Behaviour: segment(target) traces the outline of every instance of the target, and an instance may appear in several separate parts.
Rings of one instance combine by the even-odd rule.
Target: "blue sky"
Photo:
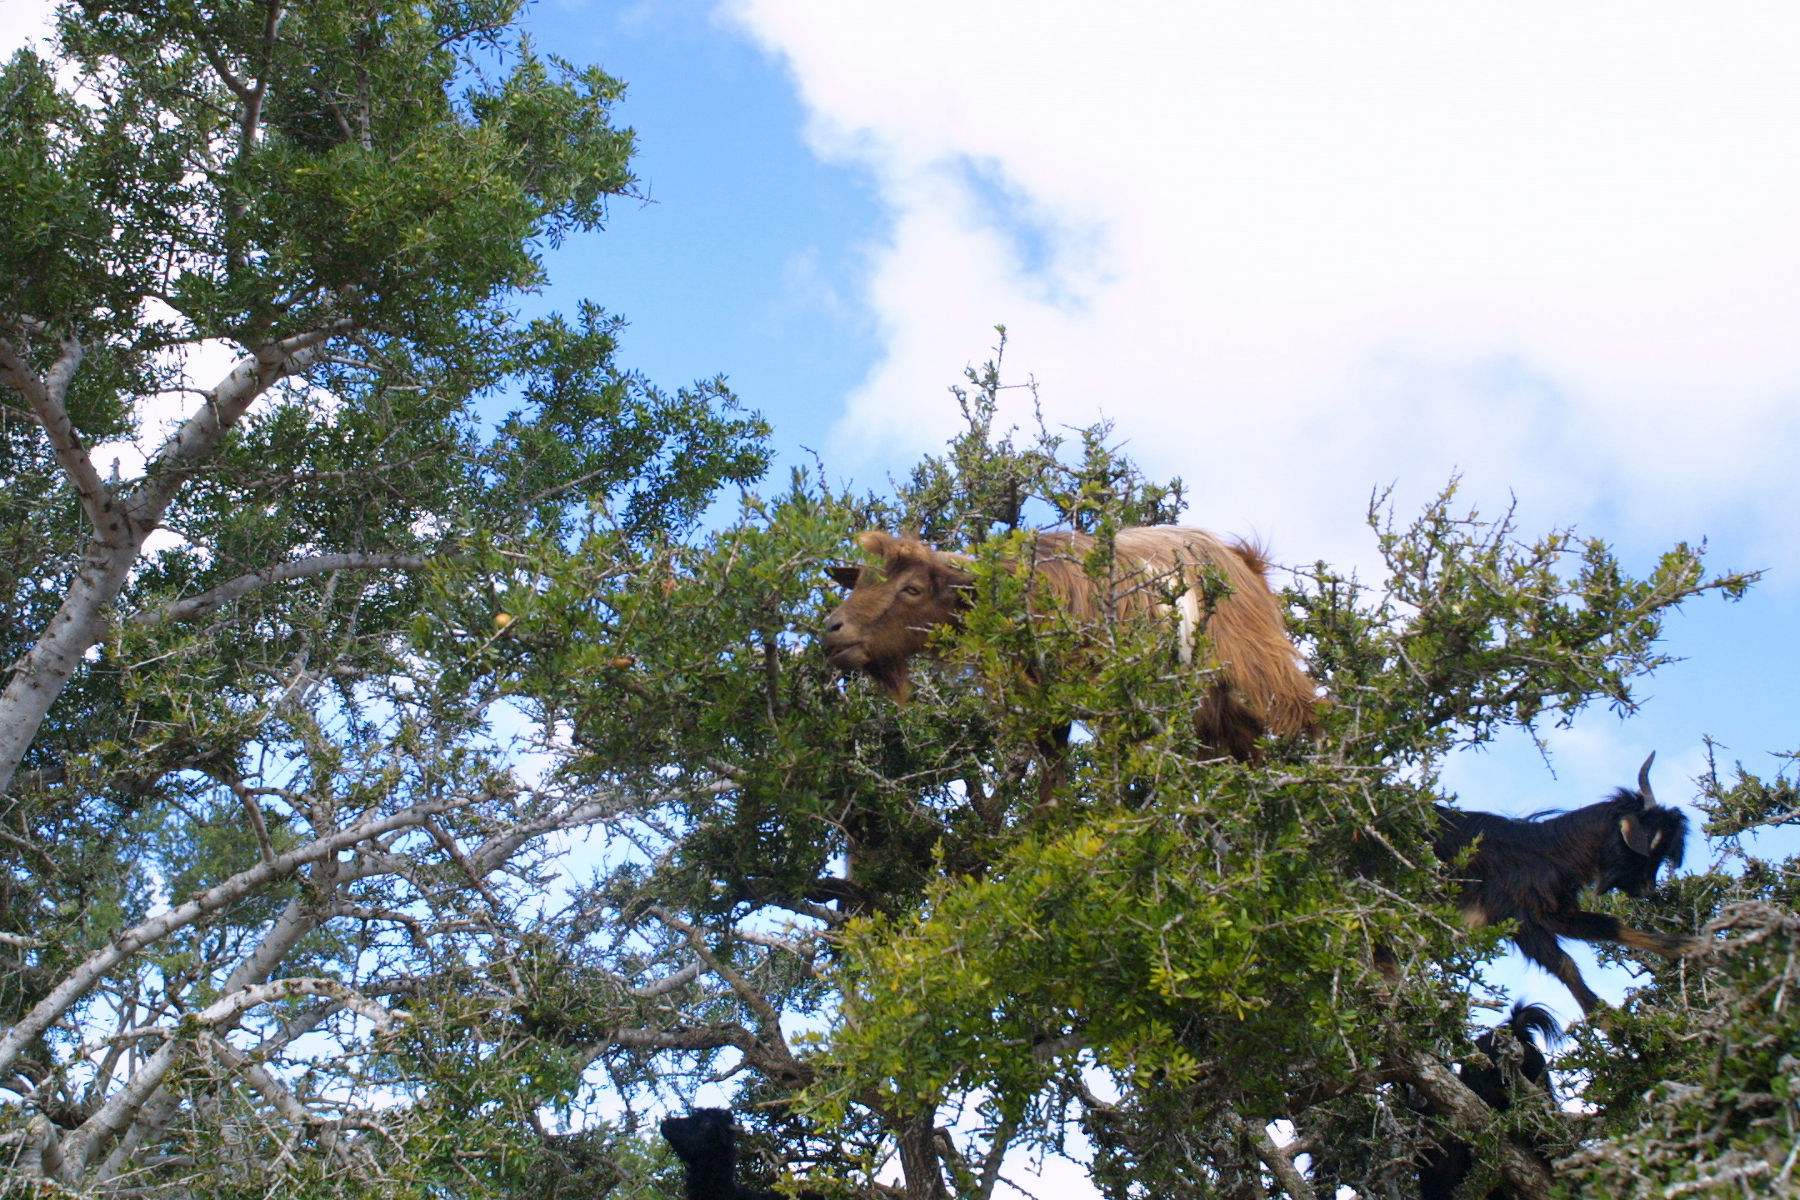
[[[1369,7],[1132,4],[1114,8],[989,2],[870,6],[765,0],[629,5],[545,1],[529,17],[542,45],[626,79],[621,115],[640,135],[639,171],[655,205],[617,204],[609,231],[553,256],[554,299],[587,294],[630,318],[625,355],[666,386],[723,371],[747,404],[769,414],[789,462],[818,449],[834,475],[876,486],[937,446],[956,421],[946,389],[1007,324],[1012,378],[1035,377],[1049,419],[1079,425],[1105,414],[1151,470],[1190,481],[1193,523],[1267,538],[1279,559],[1374,566],[1362,514],[1372,489],[1392,483],[1402,519],[1458,472],[1466,501],[1493,515],[1515,500],[1526,535],[1569,524],[1614,543],[1638,572],[1676,541],[1709,541],[1713,565],[1769,572],[1744,602],[1699,601],[1669,622],[1668,647],[1683,658],[1643,687],[1644,709],[1624,722],[1601,708],[1551,735],[1554,775],[1523,736],[1452,761],[1445,777],[1465,805],[1517,813],[1586,803],[1629,781],[1650,749],[1665,798],[1690,796],[1708,732],[1754,769],[1772,771],[1771,751],[1800,749],[1796,652],[1800,419],[1800,173],[1790,142],[1800,123],[1800,17],[1767,9],[1532,5],[1482,15],[1411,4]],[[1571,1014],[1559,985],[1532,971],[1513,984]]]
[[[528,9],[527,24],[542,51],[605,68],[629,86],[616,118],[638,131],[635,171],[648,202],[616,201],[605,234],[572,240],[546,257],[553,284],[544,300],[564,310],[584,295],[628,320],[624,360],[666,388],[723,372],[744,400],[776,422],[781,451],[792,460],[801,444],[817,447],[842,411],[842,397],[861,380],[878,349],[870,316],[859,303],[861,256],[884,220],[878,195],[862,172],[821,162],[802,139],[805,113],[780,65],[702,4],[575,6],[552,0]]]
[[[1645,709],[1625,722],[1600,709],[1552,736],[1554,776],[1522,737],[1451,763],[1446,778],[1466,806],[1513,812],[1585,803],[1628,781],[1652,748],[1664,798],[1691,796],[1707,732],[1765,774],[1773,751],[1799,749],[1800,411],[1800,8],[1757,5],[1518,3],[1478,10],[1427,2],[1366,5],[924,0],[902,5],[753,0],[614,3],[541,0],[526,18],[540,49],[604,68],[630,85],[618,115],[639,133],[638,173],[653,203],[615,203],[607,230],[549,254],[551,308],[588,298],[629,319],[623,357],[666,388],[723,372],[746,404],[771,417],[786,462],[821,453],[834,477],[876,486],[940,444],[957,417],[946,391],[1008,325],[1011,378],[1034,377],[1052,423],[1083,424],[1105,414],[1150,471],[1188,479],[1192,524],[1263,537],[1280,561],[1374,565],[1362,514],[1372,489],[1391,484],[1402,519],[1460,471],[1466,499],[1491,515],[1516,499],[1524,533],[1570,524],[1614,543],[1639,573],[1673,542],[1708,540],[1714,566],[1768,571],[1744,602],[1699,601],[1669,623],[1668,648],[1685,658],[1644,687]],[[1569,1015],[1575,1007],[1552,980],[1529,974],[1519,985]]]
[[[1766,568],[1769,577],[1740,605],[1701,601],[1670,623],[1671,648],[1689,658],[1652,681],[1645,713],[1624,724],[1597,712],[1557,743],[1559,776],[1481,756],[1455,782],[1493,808],[1581,802],[1624,780],[1652,747],[1672,782],[1698,770],[1699,734],[1710,731],[1747,758],[1799,746],[1794,659],[1800,435],[1800,168],[1787,144],[1800,121],[1800,19],[1601,6],[1578,17],[1532,4],[1484,18],[1401,4],[1338,18],[1327,8],[1280,6],[1260,16],[1202,5],[1126,5],[1098,26],[1090,9],[1035,5],[579,4],[545,0],[529,16],[541,46],[607,68],[630,84],[619,115],[640,134],[639,173],[655,204],[617,203],[608,231],[552,255],[553,304],[588,295],[630,319],[625,356],[666,386],[720,371],[776,424],[781,450],[819,449],[833,472],[875,485],[939,444],[956,419],[946,390],[1008,324],[1013,378],[1035,377],[1049,418],[1075,424],[1106,414],[1151,469],[1189,479],[1194,523],[1264,536],[1285,560],[1371,564],[1362,512],[1372,489],[1392,483],[1402,517],[1458,472],[1468,501],[1493,514],[1516,498],[1526,533],[1568,523],[1614,542],[1639,571],[1675,541],[1708,539],[1716,567]]]

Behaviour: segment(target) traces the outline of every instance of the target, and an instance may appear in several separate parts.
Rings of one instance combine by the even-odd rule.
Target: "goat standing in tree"
[[[1640,768],[1637,791],[1620,787],[1609,799],[1566,813],[1522,819],[1438,807],[1439,829],[1433,846],[1438,859],[1451,864],[1471,845],[1475,847],[1466,864],[1453,872],[1462,885],[1458,903],[1467,920],[1477,927],[1508,920],[1518,922],[1514,940],[1525,956],[1559,977],[1588,1015],[1601,1003],[1560,944],[1559,937],[1611,942],[1677,959],[1692,945],[1691,939],[1629,928],[1613,916],[1583,910],[1579,905],[1580,892],[1591,885],[1600,895],[1615,888],[1637,899],[1652,894],[1661,866],[1680,867],[1688,828],[1685,814],[1657,803],[1648,781],[1653,752]]]
[[[1463,1083],[1494,1111],[1507,1111],[1512,1106],[1512,1077],[1542,1090],[1548,1100],[1554,1101],[1544,1052],[1560,1038],[1560,1028],[1551,1013],[1540,1005],[1515,1005],[1510,1019],[1476,1039],[1476,1048],[1486,1057],[1487,1066],[1472,1062],[1458,1063],[1457,1072]],[[1447,1138],[1422,1153],[1419,1172],[1420,1200],[1450,1200],[1473,1166],[1473,1152],[1468,1144],[1456,1138]],[[1502,1035],[1509,1032],[1518,1049],[1510,1052],[1503,1049]],[[1487,1194],[1487,1200],[1506,1200],[1507,1193],[1498,1187]],[[1421,1111],[1429,1110],[1429,1104],[1414,1105]],[[1543,1044],[1542,1048],[1532,1036],[1534,1032]]]
[[[1265,577],[1267,565],[1258,549],[1244,542],[1228,543],[1203,530],[1170,526],[1124,528],[1115,535],[1113,577],[1098,581],[1089,577],[1082,561],[1100,544],[1092,535],[1046,531],[1035,536],[1031,562],[1034,607],[1046,607],[1044,596],[1078,622],[1094,622],[1109,616],[1170,614],[1165,595],[1175,589],[1183,661],[1192,661],[1196,636],[1204,632],[1222,677],[1193,715],[1200,740],[1239,759],[1253,760],[1259,736],[1311,735],[1318,730],[1318,688],[1300,667],[1300,654],[1286,633],[1284,614]],[[883,558],[880,567],[833,567],[832,577],[851,593],[826,621],[823,642],[829,662],[843,670],[867,672],[883,690],[903,701],[910,687],[908,661],[923,650],[935,629],[959,625],[972,585],[967,556],[937,551],[915,538],[870,531],[857,536],[861,547]],[[1208,566],[1224,574],[1230,589],[1209,611],[1196,577]]]
[[[667,1117],[659,1125],[662,1135],[686,1167],[685,1200],[788,1200],[783,1194],[774,1190],[743,1187],[735,1181],[736,1160],[735,1129],[730,1110],[722,1108],[698,1108],[685,1117]],[[817,1192],[803,1191],[798,1194],[801,1200],[818,1200]]]

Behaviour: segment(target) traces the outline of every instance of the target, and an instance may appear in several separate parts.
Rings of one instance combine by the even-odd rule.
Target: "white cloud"
[[[881,8],[797,0],[735,0],[730,14],[791,68],[820,154],[867,169],[893,213],[867,285],[885,354],[849,400],[832,452],[845,467],[878,466],[937,444],[955,415],[931,399],[1008,324],[1014,372],[1036,375],[1053,421],[1112,415],[1146,463],[1193,483],[1196,521],[1264,533],[1292,557],[1354,557],[1368,488],[1397,478],[1410,501],[1460,467],[1489,506],[1512,488],[1549,520],[1604,521],[1609,535],[1665,541],[1729,529],[1763,561],[1793,560],[1800,386],[1800,167],[1790,136],[1800,124],[1800,13],[1760,6],[1383,6],[926,2]]]
[[[30,46],[42,54],[48,54],[47,40],[53,28],[54,4],[49,0],[7,0],[5,21],[0,22],[0,61],[9,60],[17,50]]]
[[[791,69],[818,154],[868,173],[892,215],[869,257],[866,297],[883,354],[849,398],[828,455],[835,468],[869,479],[938,446],[956,418],[941,390],[1008,325],[1011,377],[1036,376],[1052,423],[1111,416],[1147,468],[1188,478],[1195,523],[1266,536],[1279,559],[1371,566],[1362,516],[1372,488],[1393,482],[1402,519],[1460,468],[1467,497],[1491,517],[1516,494],[1527,534],[1569,523],[1628,545],[1637,571],[1651,548],[1711,536],[1719,566],[1773,568],[1742,611],[1700,603],[1670,626],[1674,651],[1702,655],[1639,687],[1656,705],[1624,724],[1597,707],[1571,730],[1546,729],[1555,777],[1522,733],[1448,762],[1444,782],[1465,806],[1514,813],[1585,804],[1630,781],[1645,752],[1659,748],[1658,789],[1670,803],[1690,799],[1704,762],[1701,732],[1723,733],[1757,770],[1792,739],[1800,484],[1800,162],[1790,145],[1800,122],[1800,11],[1759,6],[1563,5],[1082,4],[927,0],[886,8],[808,0],[725,0],[730,15]],[[1510,992],[1574,1011],[1560,983],[1515,961],[1497,976]],[[1615,997],[1631,982],[1572,946],[1594,984]],[[1690,863],[1712,857],[1696,837]]]

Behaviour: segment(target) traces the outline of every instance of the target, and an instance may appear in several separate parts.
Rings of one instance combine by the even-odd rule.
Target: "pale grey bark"
[[[134,614],[129,620],[134,624],[149,625],[192,620],[264,586],[344,570],[417,570],[428,562],[426,556],[397,553],[339,553],[274,564],[238,577],[205,592],[155,609]]]
[[[112,1143],[113,1149],[97,1175],[101,1183],[121,1171],[138,1146],[160,1133],[181,1110],[181,1100],[161,1088],[163,1075],[175,1061],[174,1057],[153,1058],[138,1065],[132,1081],[154,1086],[154,1092],[127,1107],[106,1106],[75,1132],[82,1138],[76,1162],[59,1152],[54,1169],[46,1158],[43,1173],[74,1183],[102,1149]],[[252,953],[241,962],[222,987],[222,998],[215,1009],[265,979],[300,939],[319,926],[313,907],[299,899],[291,900]],[[200,1019],[214,1030],[210,1036],[215,1042],[251,1005],[240,1003],[234,1010],[217,1014],[217,1020]],[[110,1038],[115,1044],[142,1036],[170,1037],[168,1029],[130,1030]],[[329,989],[317,994],[337,994]],[[302,988],[281,994],[297,994]]]
[[[331,338],[349,329],[347,324],[305,333],[259,347],[238,363],[148,461],[146,481],[129,493],[115,493],[102,482],[65,409],[63,396],[83,357],[79,344],[68,340],[54,365],[40,378],[17,343],[0,336],[0,381],[20,394],[44,429],[94,528],[57,613],[31,649],[18,661],[0,699],[0,796],[8,792],[15,772],[50,709],[90,649],[104,636],[113,605],[141,554],[145,539],[162,521],[175,496],[197,466],[215,453],[224,434],[237,424],[252,403],[282,379],[302,371],[320,356]]]
[[[176,1030],[160,1030],[164,1043],[134,1071],[127,1084],[112,1095],[94,1116],[63,1140],[60,1168],[55,1174],[64,1182],[76,1186],[105,1148],[145,1112],[169,1107],[150,1103],[161,1094],[163,1081],[182,1055],[193,1048]],[[236,1023],[251,1008],[301,995],[328,996],[371,1021],[378,1033],[392,1032],[396,1016],[340,982],[321,978],[294,978],[237,990],[186,1019],[213,1031]]]
[[[11,386],[24,397],[33,416],[42,427],[58,461],[70,479],[93,526],[100,530],[106,523],[103,507],[107,491],[66,410],[66,391],[84,356],[84,348],[76,339],[64,339],[58,358],[40,379],[32,369],[25,354],[9,340],[0,337],[0,382]]]
[[[45,1170],[45,1175],[71,1185],[77,1185],[95,1157],[136,1119],[147,1102],[158,1093],[168,1072],[176,1063],[183,1048],[181,1043],[171,1038],[137,1066],[124,1086],[110,1096],[100,1109],[77,1130],[63,1140],[60,1170]]]
[[[221,984],[215,1002],[189,1017],[217,1046],[252,1008],[295,995],[320,995],[335,1001],[323,1012],[355,1011],[371,1021],[379,1034],[390,1028],[395,1015],[337,980],[303,978],[269,980],[298,943],[338,909],[319,900],[355,882],[390,873],[410,877],[418,862],[381,850],[379,840],[408,828],[427,829],[436,814],[493,797],[482,796],[417,806],[325,836],[235,876],[183,906],[116,936],[111,946],[86,960],[29,1018],[31,1025],[8,1033],[28,1045],[30,1029],[46,1028],[132,953],[286,875],[309,868],[313,875],[307,894],[293,898]],[[43,1174],[73,1186],[99,1185],[127,1170],[140,1146],[153,1143],[184,1110],[184,1100],[164,1088],[167,1074],[195,1044],[175,1028],[126,1029],[107,1040],[116,1044],[161,1036],[163,1046],[136,1065],[130,1078],[80,1128],[33,1148]],[[532,838],[616,815],[624,805],[618,796],[591,800],[497,833],[470,852],[455,851],[454,858],[472,883],[503,866]],[[734,1024],[666,1032],[618,1030],[610,1045],[681,1049],[736,1048],[765,1069],[796,1064],[785,1042],[772,1048],[762,1036]],[[669,977],[626,993],[650,1000],[698,979],[708,964],[697,960]],[[273,1105],[286,1119],[316,1125],[325,1121],[293,1102]],[[245,1078],[260,1094],[278,1082]],[[356,855],[340,862],[337,854],[353,847]],[[219,1060],[229,1067],[234,1051]],[[737,786],[714,784],[711,791]]]
[[[184,927],[313,862],[395,830],[418,826],[431,816],[478,802],[484,797],[469,797],[419,804],[384,817],[372,819],[317,840],[240,873],[196,897],[144,923],[115,935],[109,944],[94,952],[0,1039],[0,1076],[5,1074],[29,1045],[109,971],[139,950]]]

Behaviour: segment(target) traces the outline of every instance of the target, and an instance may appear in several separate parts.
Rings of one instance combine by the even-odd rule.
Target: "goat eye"
[[[903,595],[912,596],[916,596],[923,593],[923,587],[917,584],[906,584],[901,590]]]

